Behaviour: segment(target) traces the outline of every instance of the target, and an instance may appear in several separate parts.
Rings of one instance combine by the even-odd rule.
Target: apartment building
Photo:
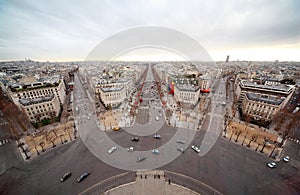
[[[105,106],[106,107],[111,107],[113,108],[118,106],[124,101],[127,96],[126,95],[126,91],[124,87],[122,86],[114,86],[116,87],[103,88],[105,87],[100,88],[100,98],[103,103]]]
[[[174,96],[175,100],[179,102],[180,104],[190,106],[195,106],[198,102],[199,98],[200,88],[199,86],[183,85],[175,85],[174,94]]]
[[[275,96],[280,98],[284,98],[283,107],[288,102],[292,95],[295,89],[295,86],[291,85],[277,84],[279,85],[267,85],[257,84],[253,82],[246,80],[241,80],[238,85],[236,89],[236,93],[239,103],[242,103],[244,98],[246,97],[246,93],[253,93],[260,94],[264,95],[268,97],[272,97]]]
[[[267,85],[258,84],[245,80],[241,80],[236,91],[238,102],[239,108],[241,109],[243,117],[248,116],[253,120],[263,124],[268,124],[278,112],[280,110],[285,106],[291,97],[296,87],[292,85],[285,85],[276,83],[276,85],[270,85],[270,83]]]
[[[97,80],[94,84],[95,92],[97,98],[101,98],[101,93],[103,93],[102,89],[106,90],[104,89],[116,88],[116,89],[120,88],[124,88],[125,92],[125,94],[127,97],[130,93],[133,87],[133,84],[132,79],[103,79],[105,78]]]
[[[37,80],[33,82],[23,83],[16,83],[9,86],[9,93],[10,97],[13,101],[27,117],[32,123],[40,122],[45,119],[50,119],[59,116],[61,109],[62,105],[65,101],[66,97],[66,90],[65,85],[63,79],[59,76],[53,76],[49,77],[44,77]]]
[[[241,105],[242,112],[244,116],[248,116],[253,120],[261,122],[266,124],[272,121],[273,118],[283,107],[285,99],[284,97],[273,96],[260,94],[256,93],[246,93],[245,97]]]
[[[60,112],[60,104],[57,97],[53,94],[49,94],[49,95],[44,96],[32,99],[33,98],[25,98],[19,99],[19,106],[30,122],[35,123],[40,122],[45,119],[50,119],[56,117],[58,117]]]
[[[65,102],[66,94],[66,88],[63,79],[59,76],[53,76],[49,77],[45,77],[38,80],[34,82],[26,83],[17,83],[9,86],[10,90],[10,95],[13,101],[16,105],[20,105],[19,100],[22,99],[34,99],[50,95],[50,94],[54,94],[58,99],[60,105],[61,105]]]

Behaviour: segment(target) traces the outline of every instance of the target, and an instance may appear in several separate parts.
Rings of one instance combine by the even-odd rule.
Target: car
[[[184,151],[185,150],[181,147],[177,147],[177,150],[181,152],[182,154]]]
[[[90,172],[86,172],[84,173],[77,178],[77,182],[79,183],[83,180],[90,175]]]
[[[110,154],[117,150],[117,146],[114,146],[108,150],[109,155]]]
[[[66,172],[60,179],[61,182],[63,182],[71,176],[73,174],[70,172]]]
[[[285,156],[283,159],[283,161],[288,162],[290,161],[290,157],[289,156]]]
[[[88,115],[87,119],[90,120],[90,117]]]
[[[161,136],[158,134],[154,134],[154,138],[157,139],[161,139]]]
[[[176,142],[181,144],[185,144],[185,142],[186,141],[182,140],[177,139]]]
[[[113,130],[116,131],[120,130],[120,128],[118,127],[113,127]]]
[[[277,164],[274,162],[271,162],[267,163],[267,165],[269,168],[273,168],[277,167]]]
[[[126,149],[126,150],[130,152],[133,152],[134,151],[134,147],[131,146]]]
[[[156,155],[160,154],[160,151],[157,149],[153,149],[152,152],[154,154],[158,154]]]
[[[195,152],[199,153],[200,151],[200,150],[197,146],[193,145],[191,147]]]
[[[138,162],[138,163],[143,161],[147,158],[145,157],[139,157],[139,159],[138,157],[136,161]]]
[[[159,116],[155,117],[155,120],[159,121],[159,117],[157,117]]]
[[[137,137],[132,137],[131,140],[132,141],[138,142],[139,140],[139,138]]]

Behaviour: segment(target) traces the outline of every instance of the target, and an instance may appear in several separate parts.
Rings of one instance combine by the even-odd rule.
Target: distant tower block
[[[227,63],[229,61],[229,57],[231,56],[227,55],[226,60]]]

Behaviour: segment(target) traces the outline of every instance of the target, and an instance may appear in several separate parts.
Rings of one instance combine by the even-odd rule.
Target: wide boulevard
[[[223,100],[224,90],[218,87],[216,95],[212,97],[211,108],[204,122],[200,131],[187,129],[179,136],[187,136],[183,139],[189,139],[191,134],[193,138],[190,145],[186,143],[181,145],[185,150],[184,154],[175,149],[179,144],[171,141],[177,136],[178,130],[165,124],[163,117],[156,123],[160,129],[156,132],[162,139],[153,139],[153,131],[147,135],[139,135],[139,142],[134,142],[130,140],[135,134],[136,129],[115,131],[91,130],[98,127],[91,102],[83,87],[75,92],[79,95],[76,99],[79,112],[76,117],[80,138],[75,141],[45,152],[34,159],[24,162],[18,153],[12,152],[9,159],[1,159],[1,163],[5,163],[5,170],[1,170],[0,183],[0,194],[77,194],[96,183],[129,170],[134,170],[137,154],[119,149],[121,147],[133,146],[135,150],[145,152],[157,148],[161,148],[161,152],[158,156],[147,152],[147,159],[135,167],[143,169],[143,164],[157,169],[173,171],[189,176],[206,184],[224,194],[299,194],[300,190],[299,184],[300,178],[298,171],[298,163],[300,159],[293,159],[299,152],[299,147],[291,143],[286,144],[285,154],[293,156],[291,162],[287,163],[280,161],[277,168],[271,169],[265,165],[271,160],[265,155],[229,141],[223,138],[220,129],[222,129],[224,108],[220,104]],[[123,170],[109,165],[108,160],[113,159],[120,155],[132,164],[123,166],[128,170]],[[208,150],[203,153],[197,153],[190,148],[191,144],[202,146]],[[163,157],[176,154],[176,158],[168,163],[160,166]],[[78,184],[76,178],[86,171],[92,174]],[[66,171],[72,171],[72,176],[64,182],[60,182],[60,178]],[[0,147],[0,152],[13,148],[15,143],[11,142]],[[118,150],[108,155],[107,150],[113,145],[118,146]],[[207,136],[211,138],[213,142],[208,143],[209,147],[201,142],[207,142]],[[102,140],[104,133],[106,138],[110,140],[108,145]],[[216,118],[216,122],[211,122],[210,117]],[[93,148],[88,150],[87,144],[91,144]],[[105,153],[102,158],[96,152]],[[225,81],[221,80],[219,85],[225,85]],[[99,143],[93,143],[99,137]],[[167,144],[169,149],[163,147]],[[8,161],[12,162],[9,167]],[[83,127],[85,131],[79,130]],[[185,180],[180,182],[184,184]],[[158,111],[155,116],[159,115]]]

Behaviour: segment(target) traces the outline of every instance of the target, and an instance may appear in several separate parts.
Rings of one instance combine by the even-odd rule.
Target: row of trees
[[[56,129],[54,129],[48,132],[44,133],[42,134],[44,135],[39,135],[40,138],[35,140],[35,139],[33,136],[30,141],[33,143],[35,151],[36,151],[37,155],[39,155],[41,151],[42,152],[46,151],[46,144],[50,142],[52,144],[52,148],[56,147],[56,143],[59,138],[61,144],[68,142],[67,137],[69,137],[69,141],[73,141],[72,137],[69,132],[70,128],[75,128],[75,127],[74,123],[73,125],[63,125],[64,130],[63,128],[64,133],[60,134],[58,134]],[[22,151],[27,159],[31,158],[30,157],[28,148],[25,148],[25,144],[26,143],[22,142],[18,144],[18,147],[21,148]],[[77,137],[77,133],[75,131],[74,133],[74,139],[78,138]],[[40,146],[40,151],[39,149]]]
[[[251,144],[251,143],[255,142],[257,145],[255,150],[256,152],[261,145],[261,147],[260,152],[263,153],[265,148],[271,141],[267,137],[263,137],[262,140],[263,140],[262,143],[258,143],[259,136],[254,134],[250,135],[251,134],[247,132],[244,135],[242,143],[241,141],[241,145],[242,145],[247,144],[247,145],[246,146],[250,148]],[[235,136],[234,142],[238,142],[239,137],[242,135],[242,131],[235,128],[235,129],[231,131],[230,139],[229,140],[231,141],[233,137],[234,134]],[[250,137],[248,144],[246,142],[247,137],[248,138]],[[273,144],[276,145],[276,144],[277,143]],[[249,135],[251,136],[248,136]]]

